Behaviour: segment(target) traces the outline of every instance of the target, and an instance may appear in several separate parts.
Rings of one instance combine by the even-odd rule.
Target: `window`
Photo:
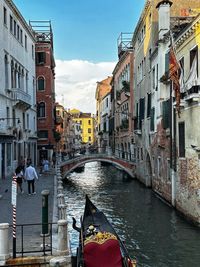
[[[91,125],[91,120],[88,120],[88,125]]]
[[[41,139],[48,139],[48,131],[46,130],[41,130],[39,131],[38,132],[38,138]]]
[[[156,87],[156,83],[155,74],[155,67],[154,65],[152,72],[152,84],[153,82],[152,86],[153,84],[153,89],[157,88]]]
[[[32,57],[34,60],[34,46],[32,44]]]
[[[147,94],[147,118],[150,117],[151,111],[151,93]]]
[[[12,156],[11,149],[11,143],[8,143],[7,146],[7,166],[11,166],[11,154]]]
[[[17,32],[17,25],[15,19],[14,21],[14,36],[16,36]]]
[[[178,126],[179,134],[179,157],[185,157],[185,124],[184,122],[180,122]]]
[[[7,25],[7,10],[4,6],[3,14],[4,12],[4,24]]]
[[[10,118],[9,120],[10,116],[10,111],[9,107],[6,107],[6,113],[7,121],[7,125],[10,125]]]
[[[21,28],[20,33],[20,43],[23,44],[23,33]]]
[[[14,108],[12,111],[12,119],[13,117],[12,122],[13,120],[13,126],[16,126],[16,113]]]
[[[46,56],[45,52],[37,52],[36,55],[36,63],[37,65],[41,65],[45,64],[46,60]]]
[[[45,89],[45,85],[44,78],[43,77],[39,77],[38,79],[37,86],[38,91],[46,90]]]
[[[27,129],[29,129],[29,114],[27,114]]]
[[[26,93],[28,93],[28,73],[26,73]]]
[[[25,113],[23,111],[22,116],[22,121],[23,129],[25,129],[25,125],[26,127],[25,122]]]
[[[25,48],[27,51],[27,36],[25,34]]]
[[[150,117],[150,131],[154,131],[155,129],[155,107],[153,107],[151,108]]]
[[[9,84],[8,69],[8,59],[6,54],[4,60],[5,75],[5,88],[8,89],[9,88]]]
[[[88,128],[88,133],[91,133],[91,128]]]
[[[10,32],[14,31],[13,30],[13,18],[10,14]]]
[[[171,106],[170,99],[167,100],[162,102],[162,106],[163,120],[163,128],[166,129],[170,127],[170,112]]]
[[[89,135],[88,139],[89,143],[91,141],[91,137]]]
[[[20,30],[19,25],[17,25],[17,38],[19,41]]]
[[[195,47],[195,48],[190,51],[190,69],[192,69],[192,67],[195,61],[197,62],[196,67],[197,75],[198,77],[198,46]]]
[[[46,117],[45,116],[45,104],[46,103],[42,102],[38,104],[37,110],[37,114],[38,118]]]
[[[180,68],[179,71],[179,77],[181,73],[181,70],[183,71],[183,77],[184,75],[184,57],[182,57],[179,62],[179,63],[181,67],[181,69]]]

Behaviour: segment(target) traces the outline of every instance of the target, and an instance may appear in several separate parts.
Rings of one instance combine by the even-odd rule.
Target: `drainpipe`
[[[176,112],[174,111],[173,104],[173,98],[172,94],[173,90],[173,84],[171,81],[170,86],[170,162],[171,180],[171,202],[172,206],[175,206],[176,192]]]

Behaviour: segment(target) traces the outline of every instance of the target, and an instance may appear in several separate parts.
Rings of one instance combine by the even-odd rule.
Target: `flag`
[[[181,71],[181,69],[176,57],[173,44],[171,40],[171,46],[169,56],[169,77],[173,84],[173,89],[175,93],[176,104],[176,108],[178,113],[179,118],[180,116],[180,90],[179,75],[179,71]]]

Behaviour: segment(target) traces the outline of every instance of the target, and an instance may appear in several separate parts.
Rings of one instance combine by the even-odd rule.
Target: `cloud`
[[[114,62],[105,62],[93,63],[88,61],[78,60],[56,60],[56,70],[55,68],[56,76],[55,85],[56,97],[56,101],[68,109],[76,108],[84,112],[88,112],[95,113],[96,102],[95,97],[96,85],[97,81],[101,81],[111,75],[116,63]]]

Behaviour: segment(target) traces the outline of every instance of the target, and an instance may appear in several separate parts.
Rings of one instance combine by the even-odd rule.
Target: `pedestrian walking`
[[[32,162],[31,159],[27,160],[27,166],[25,170],[25,175],[24,175],[26,180],[28,184],[28,194],[31,195],[31,192],[32,190],[32,194],[36,194],[35,187],[35,179],[38,179],[38,176],[34,167],[30,164],[32,164]]]
[[[43,164],[43,169],[44,173],[48,172],[49,170],[49,163],[48,159],[44,159]]]
[[[16,168],[15,173],[15,174],[17,178],[16,181],[17,179],[17,189],[19,189],[23,195],[24,192],[22,186],[23,181],[24,177],[24,169],[22,165],[20,163],[19,166]]]

